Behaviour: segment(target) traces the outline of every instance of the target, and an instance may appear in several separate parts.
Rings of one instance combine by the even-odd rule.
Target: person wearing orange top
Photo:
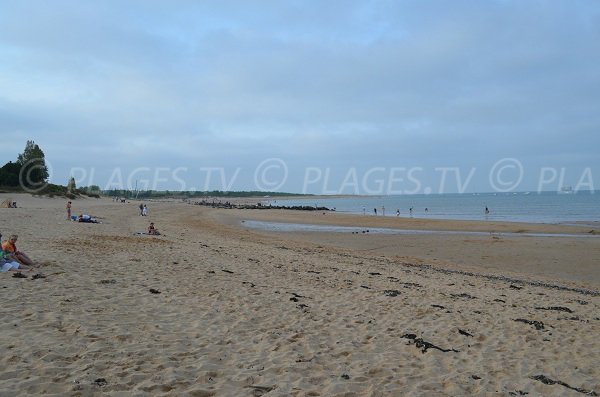
[[[33,266],[34,262],[24,253],[18,250],[16,246],[16,242],[19,236],[12,234],[9,239],[2,243],[2,251],[12,255],[19,263],[29,266]]]

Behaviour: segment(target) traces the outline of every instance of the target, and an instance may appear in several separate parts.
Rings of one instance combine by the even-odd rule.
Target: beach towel
[[[5,262],[5,263],[1,265],[0,272],[6,272],[12,269],[18,269],[20,265],[19,264],[18,262]]]

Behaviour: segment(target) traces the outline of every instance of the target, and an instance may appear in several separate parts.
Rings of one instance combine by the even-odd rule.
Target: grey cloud
[[[221,164],[225,167],[256,163],[266,157],[281,156],[296,164],[302,163],[371,166],[375,164],[481,164],[492,157],[517,156],[537,164],[567,161],[574,165],[578,156],[598,168],[592,154],[600,121],[600,75],[596,72],[600,59],[600,6],[590,2],[542,1],[448,2],[444,1],[306,2],[207,2],[179,1],[168,4],[154,1],[85,3],[77,2],[40,3],[23,1],[6,6],[0,14],[0,75],[0,132],[36,136],[50,145],[50,154],[74,153],[72,147],[89,146],[90,153],[114,153],[117,160],[104,159],[102,164],[135,166],[155,156],[162,165],[179,158],[185,164]],[[73,162],[92,165],[92,156],[74,156]]]

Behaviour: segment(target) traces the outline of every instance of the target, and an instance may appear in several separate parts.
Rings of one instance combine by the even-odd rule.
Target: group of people
[[[385,215],[385,206],[382,206],[381,209],[381,213],[384,217]],[[410,207],[409,210],[409,214],[412,218],[413,212],[413,207]],[[401,214],[400,209],[397,209],[396,211],[396,215],[398,218]],[[373,211],[374,215],[377,216],[378,214],[377,208],[374,208]],[[363,215],[366,215],[366,209],[363,205]],[[429,212],[428,208],[425,208],[425,213],[427,213]]]
[[[72,216],[72,202],[68,201],[66,205],[67,216],[67,220],[69,220],[86,223],[99,223],[96,217],[92,216],[88,214],[80,214],[76,216]]]
[[[150,222],[150,226],[149,224],[147,231],[147,234],[152,235],[160,235],[160,232],[155,227],[153,222]],[[142,216],[148,216],[148,209],[146,204],[144,204],[140,203],[139,207],[139,215]]]
[[[14,271],[15,272],[30,271],[35,264],[24,252],[17,250],[16,244],[18,236],[14,234],[9,237],[9,239],[1,243],[0,258],[0,272]],[[0,233],[0,241],[2,236]]]

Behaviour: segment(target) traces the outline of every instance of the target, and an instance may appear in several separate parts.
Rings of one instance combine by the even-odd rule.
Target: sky
[[[580,190],[600,189],[600,2],[570,0],[424,1],[287,1],[283,0],[245,1],[47,1],[11,0],[0,2],[0,163],[13,161],[31,139],[44,151],[52,182],[65,185],[72,175],[80,186],[166,190],[253,190],[321,194],[393,194],[557,190],[567,185]]]

